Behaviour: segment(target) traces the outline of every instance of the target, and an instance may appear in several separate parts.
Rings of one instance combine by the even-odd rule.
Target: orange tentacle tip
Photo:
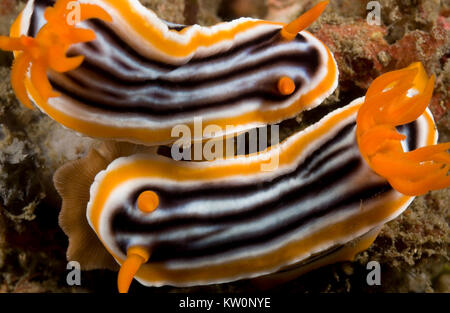
[[[293,40],[297,35],[301,31],[305,29],[313,23],[322,13],[325,9],[329,3],[329,1],[322,1],[309,10],[305,13],[290,23],[284,26],[281,31],[281,35],[284,39],[289,40]]]
[[[151,191],[143,191],[139,196],[137,200],[137,206],[140,211],[147,214],[153,212],[158,207],[159,203],[159,198],[157,194],[155,192]]]
[[[134,277],[139,270],[140,267],[149,260],[150,254],[146,249],[138,246],[134,247],[128,248],[127,255],[127,259],[123,262],[120,270],[118,276],[117,284],[119,293],[127,293]]]
[[[35,69],[30,71],[30,79],[31,83],[38,93],[42,100],[46,101],[50,98],[59,96],[59,94],[51,91],[51,86],[47,76],[47,70],[53,70],[59,72],[63,72],[75,69],[81,64],[83,58],[70,58],[66,57],[66,53],[70,46],[76,43],[90,41],[95,39],[95,35],[92,31],[76,28],[74,24],[70,21],[69,16],[73,7],[68,4],[74,1],[64,0],[57,0],[53,7],[48,7],[44,13],[47,23],[40,29],[35,38],[22,35],[18,38],[0,36],[0,49],[10,51],[21,52],[14,63],[12,68],[11,75],[12,86],[20,102],[29,108],[33,108],[27,92],[26,83],[28,79],[28,73],[30,68]],[[79,18],[97,18],[110,21],[111,17],[101,8],[95,5],[87,7],[88,12]]]
[[[284,76],[278,80],[277,88],[278,87],[279,92],[283,95],[290,95],[295,91],[296,87],[294,82],[290,77]]]
[[[449,167],[450,169],[449,143],[428,146],[408,152],[404,151],[401,142],[405,137],[397,133],[396,126],[409,123],[420,117],[424,112],[431,99],[434,83],[434,76],[428,77],[425,70],[420,62],[416,62],[404,69],[382,75],[373,82],[358,113],[356,136],[360,151],[362,155],[374,172],[385,178],[395,190],[406,195],[420,195],[432,190],[441,189],[450,186]]]

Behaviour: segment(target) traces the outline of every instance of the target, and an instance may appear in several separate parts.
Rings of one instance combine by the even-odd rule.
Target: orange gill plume
[[[404,152],[401,142],[407,137],[397,132],[396,127],[412,122],[422,115],[429,103],[432,96],[435,77],[428,77],[421,63],[413,63],[407,68],[382,75],[372,83],[366,95],[365,100],[358,113],[356,135],[361,154],[373,170],[378,174],[386,178],[393,188],[406,195],[422,195],[431,190],[441,189],[450,186],[450,178],[448,174],[450,167],[450,156],[447,151],[450,147],[450,143],[446,143],[423,147],[410,152]]]
[[[10,51],[18,52],[14,61],[11,74],[11,82],[13,89],[21,103],[29,108],[33,108],[27,94],[26,83],[28,70],[30,70],[30,77],[32,86],[36,89],[41,98],[45,101],[52,97],[58,96],[58,93],[54,92],[47,76],[47,70],[51,70],[62,73],[72,70],[80,66],[83,61],[84,56],[71,57],[67,57],[66,54],[71,45],[94,40],[96,36],[94,32],[90,30],[82,29],[76,27],[76,22],[82,21],[92,18],[97,18],[106,21],[112,21],[111,17],[101,8],[95,5],[85,4],[78,4],[78,8],[74,6],[74,1],[68,0],[58,0],[53,7],[46,8],[45,15],[47,22],[40,30],[36,37],[34,38],[23,35],[18,38],[13,38],[4,36],[0,36],[0,49]]]

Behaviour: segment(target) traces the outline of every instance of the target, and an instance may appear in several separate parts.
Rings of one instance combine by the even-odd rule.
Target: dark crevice
[[[199,5],[198,0],[186,0],[185,3],[184,13],[185,23],[187,25],[192,25],[197,24],[198,20]]]
[[[263,19],[267,14],[267,8],[266,1],[258,0],[250,0],[246,1],[234,0],[222,0],[220,4],[218,12],[218,16],[224,21],[230,21],[242,17],[247,17],[258,18]]]
[[[11,52],[1,51],[0,49],[0,67],[11,67],[13,62],[13,55]]]

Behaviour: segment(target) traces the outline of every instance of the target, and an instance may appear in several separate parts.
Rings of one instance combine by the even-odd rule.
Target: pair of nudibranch
[[[175,285],[186,286],[227,282],[246,278],[285,279],[329,263],[351,259],[373,242],[381,226],[404,211],[416,195],[449,186],[450,143],[439,144],[432,116],[427,107],[433,92],[434,77],[429,78],[420,63],[381,76],[372,83],[365,96],[324,116],[316,123],[257,154],[197,162],[179,162],[159,154],[151,146],[174,143],[170,130],[179,123],[194,128],[194,118],[201,116],[204,128],[214,124],[225,130],[214,136],[230,136],[257,127],[277,123],[320,105],[337,87],[338,70],[333,56],[324,44],[304,29],[320,15],[328,2],[322,2],[288,25],[246,18],[209,27],[177,25],[163,21],[136,0],[30,0],[12,27],[10,37],[0,37],[0,48],[15,52],[11,78],[13,88],[19,100],[29,107],[36,106],[62,125],[89,136],[113,140],[90,152],[86,157],[63,166],[55,175],[55,185],[64,200],[59,223],[69,237],[68,258],[80,262],[84,269],[121,267],[118,280],[119,291],[127,291],[134,277],[147,286]],[[277,153],[279,163],[275,170],[262,172],[261,165]],[[194,136],[193,141],[207,139]]]

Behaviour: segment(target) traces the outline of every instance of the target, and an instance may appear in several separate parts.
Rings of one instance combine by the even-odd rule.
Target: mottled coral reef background
[[[70,287],[66,284],[67,264],[65,257],[67,239],[58,226],[60,200],[52,186],[52,174],[65,161],[81,157],[91,145],[99,144],[95,140],[83,137],[63,128],[36,110],[32,111],[22,108],[15,98],[9,80],[12,55],[0,51],[0,292],[92,292],[99,291],[116,292],[116,274],[108,271],[82,272],[80,287]],[[341,73],[338,90],[326,102],[326,108],[334,108],[364,94],[371,81],[382,73],[409,65],[412,61],[422,61],[429,74],[436,74],[437,81],[431,105],[440,133],[441,141],[450,141],[450,0],[381,0],[381,26],[370,26],[366,21],[366,0],[333,0],[320,19],[309,29],[328,45],[336,57]],[[354,263],[342,263],[328,266],[305,275],[294,281],[277,287],[277,291],[288,293],[327,292],[450,292],[449,229],[450,188],[419,197],[400,217],[386,225],[372,247],[359,255]],[[285,22],[290,21],[315,4],[316,0],[143,0],[144,4],[153,10],[162,18],[175,23],[208,25],[242,16],[248,16]],[[182,289],[165,287],[147,289],[134,284],[131,291],[142,292],[239,292],[253,290],[253,286],[249,281],[223,285]],[[13,20],[25,4],[26,0],[0,0],[0,35],[6,35]],[[366,281],[366,263],[371,260],[380,261],[382,270],[381,286],[367,286]],[[287,135],[305,126],[312,117],[304,115],[282,124],[283,133]]]

